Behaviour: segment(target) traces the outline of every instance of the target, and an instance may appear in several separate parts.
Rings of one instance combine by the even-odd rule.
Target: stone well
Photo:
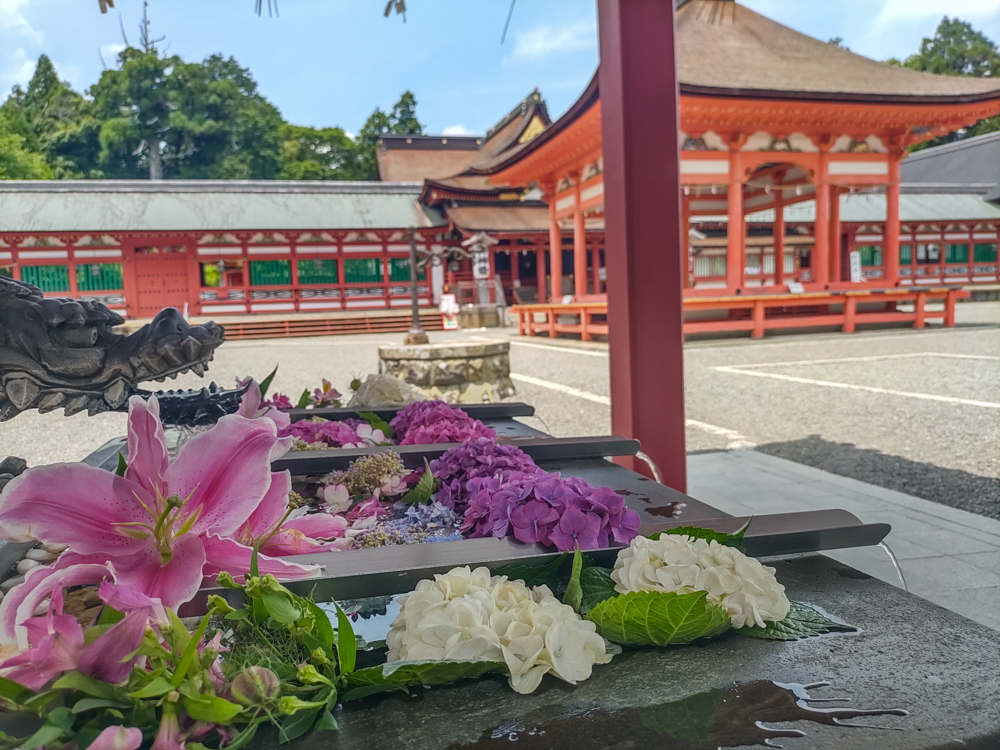
[[[420,389],[430,398],[440,399],[452,403],[472,403],[495,402],[516,394],[510,377],[509,342],[498,340],[471,342],[452,342],[440,344],[389,346],[379,346],[379,372],[393,375]]]

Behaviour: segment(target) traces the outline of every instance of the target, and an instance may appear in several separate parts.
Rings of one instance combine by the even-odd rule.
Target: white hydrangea
[[[487,568],[471,569],[465,566],[420,582],[414,591],[399,598],[401,609],[387,636],[388,661],[460,659],[505,662],[510,674],[509,683],[516,692],[527,694],[536,689],[545,673],[550,673],[571,684],[589,678],[594,664],[607,663],[611,658],[604,640],[596,631],[595,623],[583,619],[569,606],[561,603],[545,585],[530,589],[521,581],[510,581],[504,576],[492,576]]]
[[[756,625],[761,627],[768,621],[780,621],[788,614],[790,606],[782,585],[778,583],[774,575],[775,570],[729,546],[677,534],[662,534],[657,541],[639,535],[619,554],[611,576],[619,593],[635,591],[653,591],[687,593],[704,590],[708,592],[708,601],[718,604],[729,613],[733,628]]]

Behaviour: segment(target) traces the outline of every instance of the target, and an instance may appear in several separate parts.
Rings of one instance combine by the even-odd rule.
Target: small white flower
[[[761,627],[768,621],[780,621],[788,614],[790,606],[782,585],[778,583],[771,568],[729,546],[677,534],[662,534],[657,541],[639,535],[620,552],[611,576],[619,593],[638,591],[654,591],[684,593],[706,590],[708,601],[719,605],[729,613],[733,628],[756,625]]]
[[[323,488],[323,499],[332,514],[345,511],[349,509],[351,505],[351,499],[350,494],[346,485],[340,484],[338,485],[328,485]]]
[[[545,585],[530,589],[521,581],[509,581],[506,577],[492,576],[487,568],[471,569],[466,566],[418,583],[414,591],[400,598],[401,609],[387,637],[388,661],[420,659],[469,659],[505,662],[510,673],[509,684],[518,693],[531,693],[545,674],[550,673],[572,684],[590,677],[594,663],[607,663],[611,658],[603,638],[597,634],[594,623],[582,620],[571,607],[558,601]]]

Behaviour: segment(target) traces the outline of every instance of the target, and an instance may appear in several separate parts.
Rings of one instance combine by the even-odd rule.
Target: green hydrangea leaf
[[[310,403],[311,394],[308,388],[303,391],[296,405],[296,409],[305,409]]]
[[[584,615],[592,608],[604,600],[618,596],[614,582],[611,578],[611,569],[597,566],[583,568],[580,579],[582,595],[579,612]]]
[[[702,637],[718,635],[730,627],[730,617],[721,607],[707,601],[707,592],[699,591],[686,594],[641,591],[627,593],[601,602],[588,611],[586,617],[595,622],[601,635],[610,641],[624,645],[662,645],[690,642]]]
[[[568,556],[566,551],[550,562],[540,566],[509,565],[493,569],[492,575],[505,576],[510,580],[521,580],[528,586],[548,585],[551,590],[555,588],[557,576],[565,561]]]
[[[423,475],[416,485],[407,492],[402,498],[402,502],[409,504],[420,504],[429,502],[434,490],[434,478],[429,466],[428,459],[424,458],[425,470]]]
[[[386,438],[390,439],[395,437],[395,433],[391,425],[373,412],[358,412],[358,416],[362,419],[368,422],[373,429],[381,430],[383,434]]]
[[[685,535],[695,539],[704,539],[708,541],[716,541],[724,545],[733,547],[745,553],[744,535],[752,520],[751,519],[735,532],[729,533],[693,526],[684,526],[650,534],[649,538],[655,540],[665,534],[678,535]]]
[[[578,545],[574,553],[571,575],[563,599],[563,603],[569,605],[579,614],[580,611],[583,592],[580,580],[581,574],[583,567],[583,556]]]
[[[375,693],[394,690],[405,690],[410,687],[447,684],[463,679],[477,678],[491,672],[506,674],[507,668],[505,663],[465,660],[427,660],[390,662],[385,664],[356,671],[346,676],[346,692],[341,696],[344,701],[354,700]]]
[[[336,642],[339,670],[342,675],[354,672],[356,664],[357,642],[350,620],[339,606],[335,604],[337,611],[337,624]]]
[[[778,622],[768,622],[764,627],[752,626],[740,628],[734,631],[738,634],[754,638],[777,640],[796,640],[836,631],[855,632],[857,629],[849,625],[835,622],[808,605],[798,602],[791,602],[791,607],[788,615],[782,620]]]

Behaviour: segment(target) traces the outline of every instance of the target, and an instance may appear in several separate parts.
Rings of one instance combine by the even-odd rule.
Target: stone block
[[[509,343],[505,341],[492,341],[379,347],[379,373],[392,375],[419,389],[430,398],[437,398],[452,403],[472,403],[493,402],[515,395],[514,386],[510,378]]]

